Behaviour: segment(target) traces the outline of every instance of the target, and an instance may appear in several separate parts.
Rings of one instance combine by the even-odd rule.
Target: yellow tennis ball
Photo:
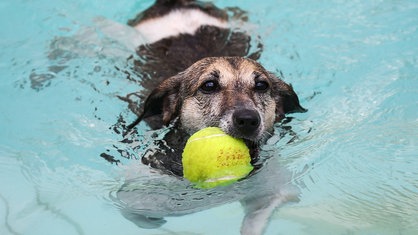
[[[197,132],[190,137],[187,142],[182,154],[183,176],[199,188],[212,188],[218,186],[224,186],[232,183],[246,176],[252,171],[253,167],[250,162],[251,160],[248,147],[241,139],[237,139],[224,133],[220,128],[212,127],[208,127]]]

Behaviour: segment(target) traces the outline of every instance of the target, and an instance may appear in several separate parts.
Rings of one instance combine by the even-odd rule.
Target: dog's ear
[[[272,74],[270,74],[271,78],[273,82],[273,95],[276,102],[276,121],[279,121],[283,119],[287,113],[306,112],[307,110],[300,105],[298,96],[294,91],[291,85],[286,83],[279,78]]]
[[[128,128],[131,128],[138,124],[141,120],[146,120],[150,126],[154,129],[160,128],[164,125],[167,125],[178,116],[180,110],[181,104],[180,96],[179,94],[181,86],[181,79],[180,75],[176,75],[165,80],[158,85],[150,94],[147,98],[143,106],[143,110],[138,117],[136,121],[128,126]]]

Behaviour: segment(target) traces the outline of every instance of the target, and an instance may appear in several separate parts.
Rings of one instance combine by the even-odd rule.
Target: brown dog
[[[141,121],[146,121],[152,129],[158,129],[168,125],[172,127],[165,137],[167,145],[160,151],[142,157],[142,162],[167,173],[182,176],[181,154],[187,140],[195,132],[206,127],[218,127],[230,135],[244,140],[250,149],[252,161],[255,169],[250,177],[260,177],[264,162],[259,157],[259,149],[273,133],[273,125],[283,119],[286,113],[307,111],[300,106],[298,98],[292,87],[265,69],[255,61],[261,54],[261,45],[254,53],[249,53],[251,37],[244,32],[229,28],[227,11],[219,9],[212,4],[186,0],[160,0],[129,23],[144,35],[150,41],[145,45],[140,45],[137,51],[140,59],[135,62],[136,70],[142,77],[141,85],[149,92],[145,102],[140,104],[141,108],[137,109],[136,104],[131,98],[132,94],[122,98],[129,102],[132,110],[138,114],[138,119],[128,128],[132,128]],[[247,209],[247,216],[242,228],[242,234],[260,234],[269,215],[275,207],[286,201],[287,196],[277,192],[270,192],[265,195],[239,197]],[[129,212],[123,215],[132,220],[147,220],[150,224],[158,220],[153,217],[166,216],[162,214],[147,216]],[[118,195],[125,203],[135,197],[122,188]],[[235,15],[242,15],[242,11],[234,9]],[[266,213],[259,213],[263,207]],[[254,225],[257,221],[261,225]]]

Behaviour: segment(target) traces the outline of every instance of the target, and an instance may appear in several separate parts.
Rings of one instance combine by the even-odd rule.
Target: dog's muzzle
[[[246,137],[251,137],[257,134],[259,126],[260,126],[261,120],[260,116],[257,111],[250,109],[239,109],[235,110],[232,117],[235,130],[239,133],[239,135],[245,138]]]

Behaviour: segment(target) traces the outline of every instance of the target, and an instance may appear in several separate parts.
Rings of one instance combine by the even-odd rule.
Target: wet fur
[[[255,52],[250,53],[250,45],[251,37],[244,32],[214,24],[197,26],[192,32],[180,32],[171,36],[160,37],[150,33],[150,44],[138,46],[137,53],[140,59],[135,61],[135,70],[142,75],[141,85],[145,91],[145,98],[139,105],[132,97],[144,97],[144,93],[140,94],[129,94],[121,99],[129,102],[131,110],[138,115],[138,119],[128,127],[130,129],[143,120],[153,129],[159,129],[169,125],[173,128],[165,135],[166,144],[153,154],[142,157],[142,162],[169,174],[182,176],[181,154],[185,144],[190,135],[203,128],[211,126],[219,127],[232,136],[244,139],[250,149],[252,163],[255,167],[254,175],[263,165],[258,156],[259,147],[273,134],[273,125],[283,119],[286,113],[307,111],[300,106],[298,98],[292,87],[265,69],[257,61],[262,50],[261,44]],[[207,17],[222,23],[228,20],[227,12],[216,7],[213,4],[187,0],[160,0],[128,23],[139,30],[144,30],[154,25],[156,30],[164,30],[155,23],[167,15],[189,11],[197,11]],[[267,219],[274,209],[285,201],[285,196],[278,193],[257,199],[250,195],[242,201],[247,209],[247,215],[243,224],[242,234],[261,234],[265,225],[250,225]],[[260,123],[255,130],[250,133],[239,130],[234,125],[234,114],[239,110],[249,110],[259,116]],[[216,91],[207,92],[202,88],[207,81],[215,81],[218,85]],[[261,90],[255,86],[260,81],[263,85]],[[185,29],[179,27],[180,31]]]
[[[300,111],[305,111],[299,104],[298,99],[291,86],[286,84],[271,73],[267,71],[259,64],[252,60],[239,57],[208,57],[197,62],[184,71],[163,81],[154,89],[145,102],[144,109],[137,121],[144,120],[154,127],[159,128],[173,124],[174,128],[166,137],[167,143],[174,151],[161,150],[153,155],[143,157],[142,160],[144,164],[182,176],[181,154],[187,140],[195,132],[206,127],[214,126],[219,127],[232,136],[244,139],[250,148],[253,165],[259,165],[258,158],[258,148],[269,137],[273,134],[273,125],[284,118],[285,113]],[[245,135],[237,131],[234,127],[232,117],[234,111],[241,108],[254,110],[261,116],[261,122],[256,131]],[[204,82],[214,80],[219,82],[219,90],[210,94],[203,93],[200,88]],[[255,90],[254,85],[258,80],[268,83],[268,88],[264,91]]]

